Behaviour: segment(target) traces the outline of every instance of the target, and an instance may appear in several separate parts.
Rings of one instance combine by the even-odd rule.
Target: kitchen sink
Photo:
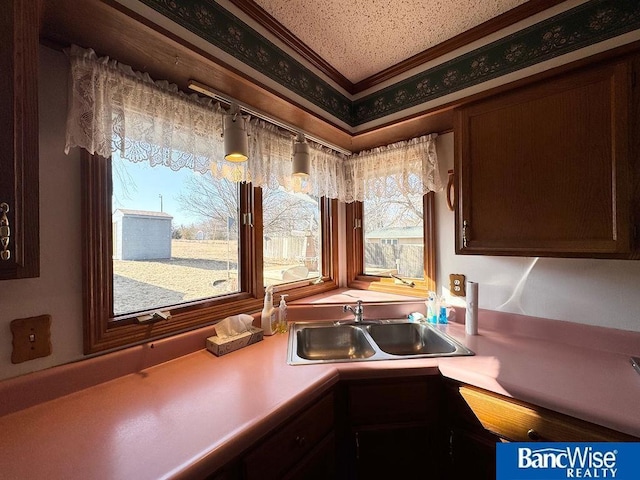
[[[299,322],[292,324],[289,332],[288,355],[288,364],[293,365],[320,363],[363,361],[474,355],[471,351],[434,325],[421,323],[412,323],[404,319],[393,319],[344,324],[340,322]]]
[[[451,340],[444,337],[442,333],[424,324],[414,323],[391,323],[387,324],[368,325],[366,329],[380,349],[389,354],[400,355],[441,354],[449,354],[455,352],[457,347]]]
[[[314,327],[308,327],[298,330],[296,334],[296,352],[299,357],[308,360],[333,360],[362,359],[372,357],[376,352],[367,339],[362,329],[351,326],[333,326],[332,328]]]

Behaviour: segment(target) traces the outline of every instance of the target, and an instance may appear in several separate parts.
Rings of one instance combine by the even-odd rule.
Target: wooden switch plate
[[[52,348],[50,335],[51,319],[50,315],[39,316],[13,320],[10,325],[13,336],[13,348],[11,361],[15,364],[41,357],[45,357],[51,354]]]
[[[451,295],[465,297],[466,295],[466,280],[465,275],[461,274],[450,274],[450,291]]]

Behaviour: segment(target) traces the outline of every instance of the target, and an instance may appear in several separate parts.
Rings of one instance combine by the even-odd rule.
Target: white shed
[[[135,210],[118,209],[112,214],[113,230],[113,259],[118,260],[142,260],[165,259],[171,258],[171,224],[173,217],[167,213]]]

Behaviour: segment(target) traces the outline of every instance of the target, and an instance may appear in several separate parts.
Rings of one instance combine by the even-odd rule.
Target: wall
[[[6,378],[68,362],[82,357],[82,311],[80,197],[80,173],[79,152],[75,149],[68,156],[64,154],[65,128],[67,104],[67,82],[68,62],[62,53],[41,47],[38,95],[39,99],[40,197],[40,236],[41,274],[39,278],[4,281],[0,284],[0,379]],[[11,364],[12,337],[9,324],[13,320],[42,314],[52,314],[52,355],[15,365]]]
[[[73,150],[68,156],[64,154],[64,143],[67,89],[67,61],[62,53],[41,47],[39,84],[40,130],[40,172],[41,276],[37,278],[0,282],[0,380],[84,358],[82,352],[82,276],[81,267],[80,180],[79,151]],[[439,289],[448,287],[448,273],[463,273],[470,279],[480,283],[480,307],[589,324],[599,324],[618,329],[640,331],[640,304],[637,299],[640,282],[640,262],[626,261],[575,259],[538,259],[527,278],[525,273],[534,261],[529,258],[470,256],[456,256],[454,252],[453,231],[453,213],[447,210],[443,192],[437,195],[438,253]],[[12,365],[10,320],[48,313],[52,315],[52,356]],[[443,180],[453,164],[453,134],[444,134],[437,140]],[[502,306],[512,295],[516,285],[526,277],[517,300]],[[341,284],[345,283],[344,251],[341,260]],[[344,211],[341,207],[339,217],[344,223]]]
[[[438,240],[437,282],[440,293],[448,294],[449,274],[456,273],[465,274],[468,280],[479,282],[479,307],[494,310],[505,311],[552,319],[562,320],[593,325],[600,325],[625,330],[640,331],[640,303],[637,298],[640,291],[640,261],[620,260],[538,258],[459,255],[454,254],[454,214],[446,207],[445,192],[440,192],[436,197]],[[437,146],[441,176],[446,183],[447,170],[453,168],[453,132],[438,137]],[[460,298],[452,297],[452,303],[463,306],[465,302]]]

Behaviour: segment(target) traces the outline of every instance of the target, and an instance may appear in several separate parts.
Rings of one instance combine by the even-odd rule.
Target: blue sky
[[[198,219],[182,209],[177,199],[188,178],[194,175],[201,175],[187,168],[176,171],[162,165],[151,167],[148,162],[137,163],[126,161],[120,163],[125,165],[130,181],[126,193],[118,174],[113,174],[113,209],[122,208],[160,212],[161,203],[159,195],[162,195],[162,201],[163,211],[173,216],[173,225],[177,226],[198,223]],[[114,163],[118,161],[114,159]]]

